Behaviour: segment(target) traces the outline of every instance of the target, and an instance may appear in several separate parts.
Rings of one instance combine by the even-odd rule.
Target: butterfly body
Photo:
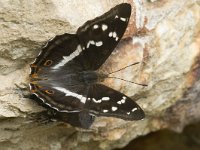
[[[100,72],[98,70],[110,55],[116,46],[126,30],[131,12],[131,8],[130,4],[124,3],[116,6],[106,13],[99,17],[87,22],[77,30],[76,34],[65,34],[57,36],[47,43],[45,47],[43,47],[41,52],[31,65],[31,71],[30,76],[31,80],[30,87],[31,93],[37,96],[44,104],[57,111],[60,116],[61,113],[61,118],[70,118],[66,115],[74,116],[72,115],[76,113],[76,118],[80,125],[78,126],[88,129],[94,120],[94,116],[107,116],[121,118],[125,120],[139,120],[144,118],[144,113],[140,107],[131,99],[127,96],[117,91],[102,84],[103,80],[108,77],[108,74]],[[72,118],[67,120],[73,120]]]

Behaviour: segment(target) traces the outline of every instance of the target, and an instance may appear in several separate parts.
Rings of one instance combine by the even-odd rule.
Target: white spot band
[[[115,111],[119,108],[116,107],[112,107],[112,111]]]
[[[86,102],[86,100],[87,98],[81,95],[70,91],[64,88],[60,87],[52,87],[55,89],[61,92],[65,93],[65,96],[69,96],[74,97],[80,100],[80,102],[85,104]]]
[[[133,108],[132,111],[133,112],[137,110],[137,108]]]
[[[97,48],[98,47],[103,45],[103,42],[101,41],[97,42],[96,43]]]
[[[58,69],[63,66],[70,61],[80,54],[82,50],[81,51],[81,47],[82,46],[78,45],[75,51],[68,56],[63,56],[63,61],[62,59],[59,63],[52,67],[52,69]]]
[[[116,102],[118,103],[116,104],[119,104],[120,105],[125,103],[127,98],[128,97],[123,96],[121,100]]]
[[[117,40],[118,42],[119,37],[118,37],[116,32],[109,32],[108,36],[114,38],[116,42]]]
[[[102,30],[104,31],[108,29],[108,26],[104,24],[102,26]]]
[[[108,110],[103,110],[104,113],[108,112]]]
[[[95,29],[99,28],[100,27],[96,24],[92,27]]]
[[[120,17],[120,20],[124,22],[126,22],[126,18]]]
[[[97,100],[94,98],[92,98],[93,102],[97,103],[101,103],[103,101],[109,101],[111,99],[108,97],[102,97],[101,99]]]

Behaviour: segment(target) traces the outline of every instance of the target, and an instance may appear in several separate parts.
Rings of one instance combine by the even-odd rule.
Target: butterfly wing
[[[89,112],[98,116],[108,116],[115,117],[127,120],[138,120],[143,119],[145,115],[143,111],[132,99],[121,93],[113,89],[101,84],[97,84],[90,86],[88,94],[88,100],[85,106],[85,108],[91,111]]]
[[[81,46],[83,50],[83,55],[87,60],[87,64],[84,66],[86,70],[95,70],[99,68],[105,61],[110,55],[122,37],[126,29],[131,13],[131,5],[126,3],[125,3],[118,5],[113,8],[109,11],[101,16],[87,22],[77,30],[77,35],[79,39]]]
[[[122,36],[127,26],[131,11],[131,6],[128,4],[120,4],[115,7],[103,15],[93,20],[87,22],[81,27],[77,30],[77,35],[73,34],[65,34],[57,36],[54,38],[44,47],[39,55],[31,66],[31,72],[30,76],[32,81],[30,85],[30,88],[33,94],[37,96],[48,105],[53,107],[58,106],[60,109],[59,102],[54,103],[59,98],[64,100],[64,96],[66,100],[66,105],[70,107],[66,110],[72,111],[73,109],[77,110],[83,105],[80,99],[78,99],[75,97],[71,97],[63,95],[63,91],[58,91],[60,90],[54,88],[62,88],[73,93],[81,95],[81,94],[85,97],[87,93],[86,89],[80,82],[80,76],[76,73],[88,70],[95,70],[101,66],[104,61],[108,58],[110,54],[114,49]],[[98,47],[99,43],[92,44],[90,40],[94,40],[95,42],[102,41],[104,44]],[[71,105],[71,101],[77,101],[75,105]],[[98,30],[94,29],[95,25],[99,26]],[[90,43],[88,47],[88,42]]]
[[[82,77],[78,74],[81,72],[91,70],[97,70],[102,65],[112,52],[125,32],[131,12],[131,6],[128,4],[123,3],[123,4],[118,5],[103,15],[87,22],[77,30],[77,34],[65,34],[57,36],[48,42],[34,62],[31,65],[31,71],[30,75],[31,79],[30,88],[32,93],[40,99],[47,105],[61,113],[70,112],[74,112],[78,114],[79,122],[82,126],[89,127],[93,121],[91,118],[92,114],[96,115],[113,116],[130,120],[136,120],[144,117],[144,114],[138,105],[129,98],[115,90],[99,84],[89,86],[80,82]],[[109,103],[105,100],[109,98],[110,99]],[[101,105],[98,105],[100,100],[101,98]],[[125,98],[126,103],[123,102]]]
[[[76,60],[73,59],[81,52],[81,48],[77,37],[75,34],[70,34],[64,33],[66,34],[56,36],[51,40],[42,48],[41,52],[35,60],[31,65],[31,75],[36,74],[40,74],[40,78],[45,78],[45,76],[49,76],[54,75],[60,73],[63,71],[65,71],[61,73],[68,73],[66,74],[77,72],[82,70],[81,64]],[[67,69],[62,69],[64,67]],[[66,68],[71,68],[69,69]]]
[[[80,50],[80,45],[76,35],[70,34],[64,34],[55,37],[55,38],[48,42],[34,62],[30,65],[31,67],[31,71],[30,75],[31,79],[30,87],[32,94],[36,95],[40,99],[47,105],[57,110],[62,111],[79,111],[83,107],[84,103],[82,103],[84,100],[84,95],[86,98],[87,91],[84,85],[80,85],[79,81],[79,74],[74,74],[83,70],[81,65],[78,60],[73,59],[77,56],[76,52]],[[83,95],[81,98],[79,95]]]

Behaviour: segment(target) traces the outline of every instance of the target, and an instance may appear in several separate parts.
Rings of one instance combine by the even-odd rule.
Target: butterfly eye
[[[48,94],[52,94],[50,95],[54,94],[54,91],[52,90],[46,90],[44,91]]]
[[[51,60],[46,60],[44,64],[44,66],[49,66],[54,62]]]

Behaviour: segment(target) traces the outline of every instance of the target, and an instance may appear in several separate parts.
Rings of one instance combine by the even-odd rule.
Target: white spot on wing
[[[75,97],[81,101],[81,103],[84,103],[85,105],[86,101],[86,97],[83,96],[76,93],[70,91],[64,88],[60,87],[52,87],[55,89],[66,94],[64,95],[67,96]]]
[[[103,101],[109,101],[111,99],[108,97],[104,97],[102,98],[98,100],[97,100],[94,98],[92,98],[93,102],[97,103],[101,103]],[[88,97],[88,99],[89,99],[89,98]]]
[[[93,45],[96,43],[92,40],[90,40],[87,44],[87,48],[89,48],[90,44]]]
[[[121,101],[121,100],[116,103],[120,105],[122,104]]]
[[[109,35],[107,36],[112,37],[113,36],[113,32],[109,32]]]
[[[102,102],[101,99],[97,100],[94,98],[91,99],[96,103],[101,103]]]
[[[99,27],[96,23],[93,27],[95,29],[97,29]]]
[[[119,104],[120,105],[125,103],[127,98],[128,97],[123,96],[121,100],[116,102],[118,103],[116,104]]]
[[[108,29],[108,26],[104,24],[102,26],[102,30],[104,31]]]
[[[137,108],[133,108],[132,111],[133,112],[137,110]]]
[[[112,107],[112,111],[115,111],[119,108],[116,107]]]
[[[121,102],[124,103],[125,103],[125,102],[127,98],[128,97],[123,96]]]
[[[108,110],[104,109],[106,110],[103,110],[104,113],[108,112]]]
[[[125,99],[122,99],[121,102],[122,104],[125,103]]]
[[[115,17],[115,18],[119,18],[117,14]]]
[[[98,47],[103,45],[103,42],[101,41],[97,42],[96,43],[97,48]]]
[[[121,98],[126,99],[126,97],[124,96]]]
[[[78,45],[75,51],[68,56],[63,56],[63,58],[59,63],[52,67],[52,69],[58,69],[63,66],[67,63],[73,59],[81,53],[81,47],[82,46]]]
[[[130,112],[127,112],[127,115],[130,115]]]
[[[117,35],[116,32],[113,32],[113,38],[116,38]]]
[[[120,17],[120,20],[124,22],[126,22],[126,18]]]
[[[120,37],[118,37],[116,32],[109,32],[108,36],[114,38],[117,42],[119,38]]]
[[[103,96],[102,101],[109,101],[111,99],[108,97],[104,97]]]

